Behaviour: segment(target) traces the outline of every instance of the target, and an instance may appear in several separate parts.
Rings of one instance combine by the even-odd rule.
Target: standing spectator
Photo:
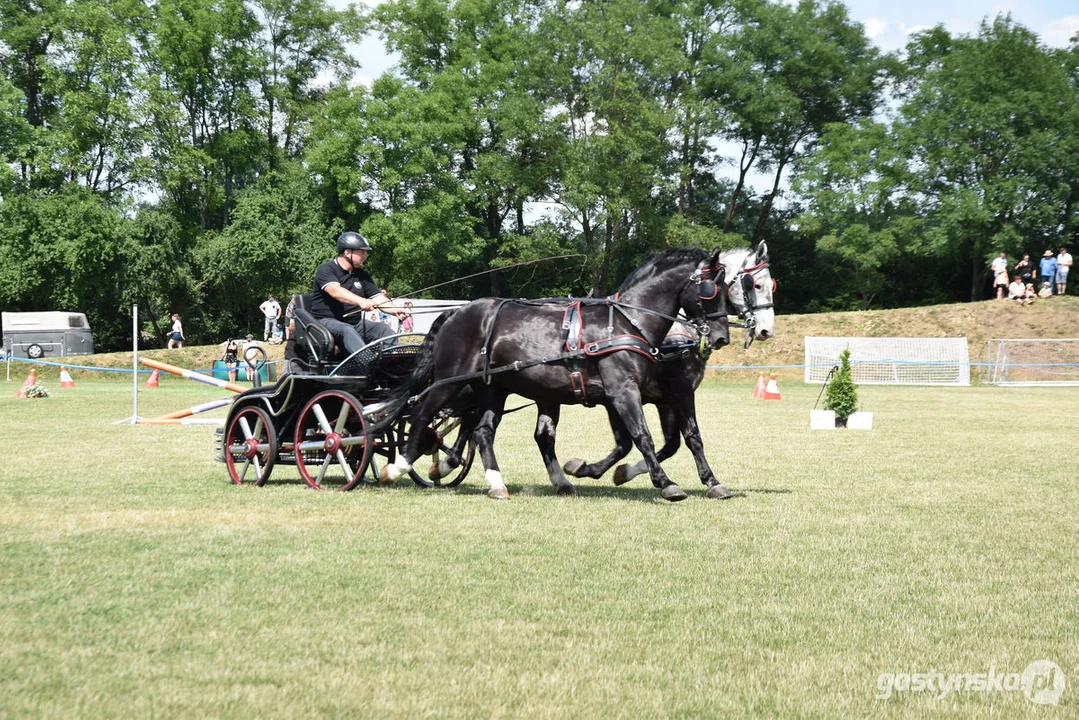
[[[222,358],[228,371],[228,377],[230,382],[236,382],[238,362],[238,344],[233,338],[228,338],[224,344],[224,350]]]
[[[1072,256],[1068,253],[1067,248],[1061,246],[1060,251],[1056,258],[1057,265],[1055,278],[1056,282],[1057,294],[1062,295],[1066,294],[1067,278],[1073,262]]]
[[[290,339],[293,328],[294,320],[294,314],[296,303],[295,295],[292,295],[286,307],[285,312],[285,338],[286,342]]]
[[[412,332],[414,327],[414,321],[412,316],[413,302],[409,300],[406,300],[403,305],[409,314],[401,321],[401,328],[402,332]]]
[[[281,307],[277,302],[273,295],[269,295],[267,299],[259,307],[260,311],[264,314],[264,341],[269,341],[273,336],[277,326],[277,322],[281,314]]]
[[[1036,269],[1030,259],[1029,254],[1024,254],[1021,261],[1014,268],[1015,272],[1019,274],[1024,284],[1033,284]]]
[[[1051,250],[1046,250],[1039,264],[1039,275],[1044,283],[1049,283],[1050,287],[1050,294],[1052,293],[1052,289],[1055,278],[1057,267],[1057,261]]]
[[[173,321],[170,337],[167,345],[168,349],[178,348],[182,348],[185,338],[181,321],[179,314],[175,313],[170,317]]]
[[[997,299],[1003,299],[1005,291],[1008,285],[1007,266],[1007,259],[1006,253],[1002,251],[998,257],[992,260],[990,267],[994,275],[994,285]]]
[[[1015,275],[1013,281],[1008,287],[1008,297],[1024,305],[1028,303],[1026,292],[1026,286],[1022,281],[1020,275]]]

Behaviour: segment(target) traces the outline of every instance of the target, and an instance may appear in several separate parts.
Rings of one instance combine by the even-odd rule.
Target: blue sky
[[[951,32],[957,34],[975,33],[982,19],[1009,12],[1016,21],[1038,34],[1047,45],[1064,48],[1072,36],[1079,33],[1079,0],[1005,0],[997,3],[974,0],[847,0],[846,4],[852,19],[864,24],[868,36],[884,51],[901,49],[910,33],[942,24]],[[378,38],[371,37],[351,49],[363,66],[357,79],[365,85],[392,66],[393,58],[387,56]],[[328,0],[332,6],[343,7],[351,3],[373,6],[382,0]]]

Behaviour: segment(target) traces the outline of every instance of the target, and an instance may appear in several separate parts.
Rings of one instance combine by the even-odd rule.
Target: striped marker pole
[[[158,416],[152,419],[169,419],[182,418],[205,412],[231,404],[233,398],[226,398],[192,406],[186,409]]]
[[[149,367],[188,379],[193,380],[225,389],[238,393],[244,392],[249,389],[241,385],[223,380],[201,373],[158,361],[145,358],[140,358],[140,362]]]
[[[225,419],[221,418],[193,418],[189,417],[183,418],[174,418],[158,417],[160,418],[140,419],[139,424],[178,425],[214,425],[221,426],[225,424]]]

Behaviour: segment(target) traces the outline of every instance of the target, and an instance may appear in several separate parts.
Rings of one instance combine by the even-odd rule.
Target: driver
[[[376,309],[403,319],[409,316],[408,310],[393,304],[374,282],[372,276],[362,268],[372,247],[359,232],[345,231],[336,240],[337,257],[318,266],[315,273],[310,314],[329,330],[339,344],[343,345],[349,356],[371,341],[392,335],[394,331],[386,324],[365,319],[366,312]],[[346,318],[346,305],[359,307],[355,320]]]

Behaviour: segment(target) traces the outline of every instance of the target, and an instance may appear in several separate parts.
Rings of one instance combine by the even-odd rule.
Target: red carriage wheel
[[[349,392],[330,390],[318,394],[305,405],[297,420],[294,451],[297,469],[311,488],[321,489],[331,483],[342,482],[338,490],[345,491],[353,489],[362,479],[371,457],[372,441],[360,402]]]
[[[276,433],[269,414],[261,408],[254,406],[249,406],[240,410],[233,416],[226,429],[224,444],[226,465],[232,482],[237,485],[250,484],[261,486],[268,479],[276,459],[278,450]]]

